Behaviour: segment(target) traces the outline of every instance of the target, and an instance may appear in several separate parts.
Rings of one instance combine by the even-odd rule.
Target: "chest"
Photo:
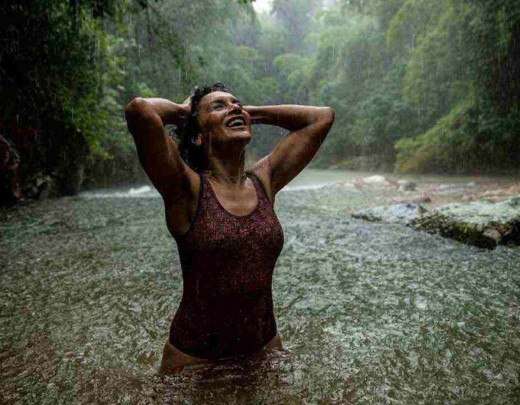
[[[208,182],[209,190],[214,201],[224,210],[233,216],[240,217],[245,217],[255,210],[259,203],[258,197],[254,186],[248,178],[249,182],[246,187],[239,191],[221,187],[217,185]]]
[[[241,260],[246,260],[252,256],[277,257],[283,246],[284,237],[282,228],[273,210],[268,207],[259,206],[251,214],[243,217],[235,217],[221,209],[208,207],[204,211],[195,225],[194,229],[185,242],[185,247],[193,253],[222,258],[233,258]]]

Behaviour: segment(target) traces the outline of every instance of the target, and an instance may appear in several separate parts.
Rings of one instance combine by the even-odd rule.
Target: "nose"
[[[240,112],[242,111],[242,107],[240,105],[235,103],[231,103],[230,109],[230,113]]]

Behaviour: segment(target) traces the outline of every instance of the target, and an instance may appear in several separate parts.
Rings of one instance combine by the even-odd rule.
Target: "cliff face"
[[[73,130],[69,131],[63,128],[55,131],[19,126],[14,123],[9,124],[1,123],[0,132],[0,205],[10,205],[24,199],[31,198],[42,199],[50,196],[73,195],[78,193],[83,182],[85,167],[89,153],[89,147],[84,137],[80,132]]]
[[[19,173],[19,167],[20,159],[16,150],[9,141],[0,134],[0,201],[5,204],[17,201],[22,197],[20,186]]]

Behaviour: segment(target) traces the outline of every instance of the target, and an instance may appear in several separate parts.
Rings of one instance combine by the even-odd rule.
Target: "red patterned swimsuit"
[[[214,359],[258,351],[277,334],[272,298],[272,275],[276,261],[282,249],[284,239],[282,229],[261,182],[254,174],[249,174],[256,191],[258,205],[252,212],[244,216],[236,216],[225,210],[219,202],[205,174],[201,175],[199,199],[196,213],[188,232],[175,238],[180,256],[183,278],[183,297],[170,328],[170,343],[187,354],[201,358]]]

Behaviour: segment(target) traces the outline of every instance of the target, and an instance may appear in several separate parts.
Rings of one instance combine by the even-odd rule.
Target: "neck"
[[[227,157],[224,159],[220,159],[215,156],[211,156],[209,159],[209,163],[207,173],[214,179],[221,183],[225,183],[229,185],[234,185],[238,186],[242,185],[246,178],[245,167],[245,154],[243,151],[242,153],[233,157]]]

